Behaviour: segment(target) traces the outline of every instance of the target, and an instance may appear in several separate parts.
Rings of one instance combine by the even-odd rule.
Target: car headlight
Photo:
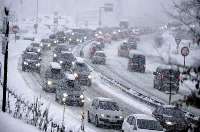
[[[57,54],[52,55],[55,57],[57,57]]]
[[[84,41],[80,40],[80,44],[81,43]]]
[[[55,43],[57,43],[56,39],[54,42]]]
[[[66,102],[66,98],[65,97],[61,99],[63,100],[61,101]]]
[[[50,47],[52,45],[48,44],[47,46]]]
[[[43,47],[43,43],[40,43],[40,47]]]
[[[40,65],[40,63],[37,63],[36,66],[39,67]]]
[[[90,75],[88,75],[88,78],[91,79],[93,77]]]
[[[74,73],[74,77],[77,78],[78,76],[78,74],[76,73]]]
[[[65,97],[65,98],[69,96],[67,95],[69,94],[63,93],[63,97]]]
[[[69,41],[72,41],[71,37],[70,39],[69,37]]]
[[[83,99],[85,97],[82,95],[80,95],[80,98]]]
[[[168,121],[164,122],[168,125],[173,125],[175,123]]]
[[[103,114],[101,114],[101,117],[105,117],[105,115]]]
[[[85,36],[84,39],[85,41],[87,38],[87,36]]]
[[[28,62],[24,61],[24,65],[28,65]]]
[[[61,64],[64,62],[62,61],[58,62]]]
[[[123,119],[123,116],[119,116],[120,119]]]
[[[42,50],[38,49],[37,51],[40,52]]]
[[[47,83],[48,85],[52,85],[52,81],[48,81]]]
[[[77,39],[75,40],[78,42],[81,40]]]

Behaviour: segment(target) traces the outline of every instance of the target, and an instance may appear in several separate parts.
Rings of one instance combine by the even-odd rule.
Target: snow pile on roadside
[[[167,64],[168,63],[169,63],[171,57],[171,63],[179,65],[183,65],[184,59],[182,55],[181,54],[181,48],[187,46],[185,47],[190,47],[190,52],[188,56],[186,58],[186,66],[196,66],[200,64],[200,47],[196,46],[198,45],[191,44],[191,46],[189,46],[189,43],[193,43],[187,40],[182,40],[180,44],[180,46],[178,50],[178,54],[175,52],[177,51],[176,46],[177,46],[174,38],[172,34],[168,31],[168,32],[163,33],[162,37],[164,38],[164,43],[162,47],[158,49],[160,54]]]
[[[0,112],[0,132],[38,132],[40,131],[36,128],[30,125],[28,125],[24,123],[20,120],[15,119],[9,116],[8,114]]]

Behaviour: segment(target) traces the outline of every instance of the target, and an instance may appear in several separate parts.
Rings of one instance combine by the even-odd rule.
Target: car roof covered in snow
[[[61,69],[61,65],[59,63],[55,62],[50,62],[50,64],[51,68],[56,69]]]
[[[129,57],[131,58],[135,55],[140,55],[144,56],[144,54],[143,54],[139,51],[134,50],[130,50],[129,53]]]
[[[170,105],[162,105],[163,108],[176,108],[176,106]]]
[[[105,52],[103,51],[97,51],[94,53],[100,53],[105,54]]]
[[[140,119],[151,120],[157,120],[155,118],[150,115],[144,114],[132,114],[132,117],[133,115],[136,119]]]
[[[160,69],[167,69],[178,70],[178,67],[175,65],[161,65],[157,67]]]
[[[26,52],[23,53],[26,54],[38,55],[38,53],[30,51],[26,51]]]
[[[100,97],[98,97],[94,98],[100,101],[110,101],[114,102],[114,100],[110,98]]]
[[[74,54],[70,51],[63,50],[65,51],[63,51],[62,49],[61,54]]]
[[[74,75],[69,73],[65,73],[66,79],[71,80],[75,80],[75,76]]]

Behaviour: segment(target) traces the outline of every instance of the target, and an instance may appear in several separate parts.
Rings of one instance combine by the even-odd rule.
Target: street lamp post
[[[8,45],[9,29],[9,23],[8,18],[9,14],[9,10],[5,7],[4,9],[5,15],[5,22],[4,24],[6,25],[3,25],[5,29],[5,39],[6,37],[5,41],[6,39],[5,46],[6,44],[5,48],[4,63],[4,72],[3,87],[3,94],[2,107],[2,111],[5,112],[6,112],[6,98],[7,82],[7,75],[8,59]]]

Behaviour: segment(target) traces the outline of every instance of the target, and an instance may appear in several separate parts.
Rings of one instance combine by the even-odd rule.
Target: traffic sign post
[[[182,47],[181,52],[181,53],[184,58],[184,68],[185,66],[185,62],[186,56],[190,55],[189,54],[189,48],[187,47]]]
[[[177,48],[177,54],[178,54],[180,42],[181,42],[181,39],[177,37],[175,37],[175,41],[177,45],[176,50]]]

